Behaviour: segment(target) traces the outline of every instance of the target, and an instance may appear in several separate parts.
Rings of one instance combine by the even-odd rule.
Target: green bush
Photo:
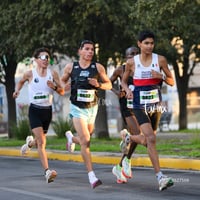
[[[18,104],[19,116],[17,123],[17,124],[12,125],[12,132],[13,132],[15,137],[20,140],[25,140],[27,136],[32,134],[32,132],[29,125],[28,112],[28,108],[30,107],[26,104]]]
[[[66,119],[65,120],[61,117],[58,117],[56,121],[53,121],[51,122],[52,126],[53,129],[58,138],[64,138],[65,136],[65,132],[68,130],[72,130],[70,131],[74,132],[74,129],[71,121]]]
[[[27,119],[23,119],[19,120],[17,124],[12,126],[12,128],[11,128],[13,133],[14,133],[15,138],[19,139],[20,140],[25,140],[28,135],[31,135],[31,132],[29,124],[29,120]]]

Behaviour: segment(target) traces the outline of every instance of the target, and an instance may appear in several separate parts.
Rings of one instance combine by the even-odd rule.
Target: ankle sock
[[[68,132],[67,135],[68,142],[71,143],[73,142],[72,139],[73,136],[71,132]]]
[[[96,177],[95,173],[92,171],[91,170],[88,174],[88,176],[90,184],[92,184],[98,180]]]
[[[156,172],[156,177],[159,182],[160,178],[164,175],[163,174],[160,170],[157,174]]]
[[[46,174],[49,169],[47,169],[49,168],[45,169],[44,173],[46,176]]]

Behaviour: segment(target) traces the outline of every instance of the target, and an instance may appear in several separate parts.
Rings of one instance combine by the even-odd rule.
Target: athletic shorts
[[[87,123],[88,124],[94,124],[95,122],[96,117],[98,109],[98,105],[92,106],[94,107],[86,108],[80,108],[77,106],[71,103],[70,104],[70,112],[69,114],[71,118],[79,118],[84,119]]]
[[[50,123],[52,119],[52,106],[47,106],[47,107],[35,105],[36,104],[30,104],[29,109],[29,114],[28,112],[29,120],[31,128],[32,129],[40,127],[42,127],[44,131],[44,133],[47,133]]]
[[[159,111],[154,111],[146,113],[144,109],[133,109],[133,111],[140,126],[141,125],[145,123],[151,123],[153,130],[156,131],[158,127],[161,116],[161,112]]]

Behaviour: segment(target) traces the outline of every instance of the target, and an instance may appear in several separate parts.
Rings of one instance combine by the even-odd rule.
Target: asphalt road
[[[111,174],[112,165],[94,164],[95,174],[102,180],[103,185],[91,190],[88,180],[84,164],[80,162],[53,160],[49,160],[50,167],[56,169],[58,173],[58,175],[54,183],[46,184],[40,162],[37,158],[28,158],[14,157],[0,156],[1,181],[0,182],[0,200],[69,200],[111,200],[109,199],[118,200],[155,200],[159,199],[166,200],[170,199],[179,200],[188,199],[195,200],[200,198],[200,189],[199,185],[200,175],[200,171],[178,170],[164,170],[165,173],[173,178],[175,185],[161,192],[158,189],[157,181],[154,176],[154,172],[152,168],[134,168],[133,170],[134,178],[129,180],[129,182],[125,184],[117,184],[115,177]]]

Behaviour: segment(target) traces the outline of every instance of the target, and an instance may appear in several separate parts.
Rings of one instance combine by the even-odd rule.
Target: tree
[[[150,29],[154,31],[159,39],[157,47],[157,51],[166,56],[168,60],[172,65],[175,72],[175,77],[178,89],[179,105],[180,114],[179,115],[179,130],[187,128],[187,101],[188,83],[196,65],[200,60],[200,47],[199,49],[200,41],[200,26],[199,22],[200,10],[200,0],[194,0],[193,1],[187,0],[178,0],[174,1],[168,0],[164,1],[160,0],[138,0],[136,4],[133,4],[132,9],[130,16],[132,19],[136,19],[137,23],[132,28],[133,32],[137,30],[146,29]],[[192,63],[190,66],[190,60]]]
[[[55,51],[77,57],[77,47],[81,39],[90,39],[98,43],[100,48],[99,53],[99,61],[105,65],[108,57],[115,57],[117,51],[119,56],[123,52],[125,48],[131,44],[131,37],[128,33],[128,28],[126,24],[129,18],[127,14],[130,10],[131,0],[117,1],[113,1],[99,0],[95,1],[91,0],[86,1],[80,0],[69,1],[67,0],[57,1],[45,0],[47,1],[33,0],[28,1],[24,0],[19,1],[5,0],[0,3],[0,11],[1,15],[0,22],[0,61],[2,65],[2,70],[5,74],[1,73],[1,83],[5,84],[8,102],[8,123],[10,128],[12,124],[16,122],[15,100],[11,97],[15,87],[15,81],[14,77],[17,65],[18,62],[31,55],[36,48],[43,46],[49,47],[52,53]],[[108,134],[107,126],[104,120],[104,126],[96,124],[102,130],[98,132],[104,133],[107,138]],[[14,137],[9,127],[9,138]],[[124,42],[119,44],[119,37]],[[106,115],[100,118],[101,119],[106,119]],[[105,106],[100,108],[105,110]],[[106,112],[100,112],[104,115]],[[102,96],[104,99],[104,92]]]
[[[52,39],[54,35],[54,24],[50,24],[55,6],[51,4],[40,4],[39,1],[24,1],[18,2],[14,1],[3,1],[0,5],[1,18],[0,19],[0,25],[1,29],[0,34],[1,41],[0,42],[0,61],[2,65],[2,71],[3,71],[0,82],[5,85],[8,103],[8,128],[9,126],[8,135],[10,139],[14,136],[11,129],[12,124],[16,122],[16,106],[15,101],[12,97],[12,94],[15,88],[15,81],[14,77],[17,65],[17,63],[27,56],[30,56],[36,47],[45,45],[51,47],[54,45]],[[62,29],[58,29],[58,36],[61,30]],[[49,15],[48,10],[52,10]],[[53,21],[56,23],[56,20]]]

